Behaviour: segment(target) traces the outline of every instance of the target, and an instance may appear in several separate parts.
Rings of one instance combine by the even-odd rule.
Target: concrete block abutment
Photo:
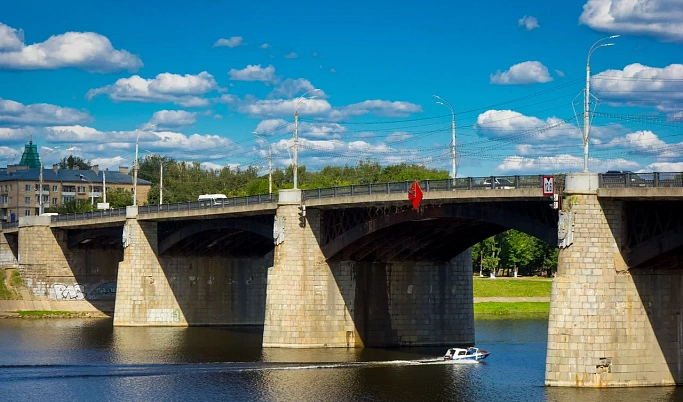
[[[156,221],[139,221],[134,217],[129,217],[126,221],[124,240],[124,259],[119,265],[118,284],[114,326],[186,326],[209,325],[263,325],[265,312],[266,279],[267,267],[272,265],[272,252],[261,258],[232,259],[221,257],[188,256],[184,257],[165,257],[158,254],[158,229]]]
[[[474,340],[474,327],[472,293],[472,263],[469,251],[460,255],[450,262],[407,262],[373,263],[326,260],[320,248],[322,222],[320,209],[310,208],[306,209],[306,225],[299,224],[299,202],[284,202],[280,201],[276,218],[283,221],[285,240],[276,246],[273,259],[273,266],[268,273],[263,346],[291,348],[472,344]]]
[[[77,248],[68,248],[67,230],[51,228],[49,217],[32,217],[25,219],[21,217],[18,231],[17,252],[19,270],[23,283],[29,290],[28,298],[38,300],[44,299],[57,302],[67,311],[83,311],[83,302],[88,302],[92,306],[88,311],[95,309],[108,314],[113,312],[116,283],[116,273],[118,262],[123,258],[120,250]],[[67,302],[75,302],[72,309]]]
[[[553,282],[551,298],[545,383],[549,386],[592,387],[616,387],[674,385],[681,382],[681,338],[683,334],[683,321],[680,314],[683,304],[683,276],[679,270],[653,270],[646,267],[630,268],[625,262],[622,243],[625,230],[622,201],[616,199],[598,198],[592,179],[582,181],[586,186],[571,187],[572,179],[568,176],[565,196],[569,199],[573,216],[573,244],[560,249],[557,276]]]

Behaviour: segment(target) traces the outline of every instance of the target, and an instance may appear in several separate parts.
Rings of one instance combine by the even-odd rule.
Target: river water
[[[109,319],[0,319],[0,400],[24,401],[67,400],[115,401],[201,401],[210,400],[255,401],[566,401],[574,402],[607,401],[683,401],[683,389],[674,387],[625,389],[572,389],[543,387],[547,328],[547,320],[476,320],[477,345],[493,353],[484,363],[446,364],[437,360],[447,348],[347,349],[261,349],[261,328],[227,328],[205,327],[181,328],[113,328]]]

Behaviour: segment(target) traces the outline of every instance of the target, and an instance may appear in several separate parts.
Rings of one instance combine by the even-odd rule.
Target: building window
[[[30,192],[31,190],[31,186],[32,185],[28,184],[26,185],[25,186],[25,191]]]
[[[86,190],[86,187],[84,186],[78,186],[77,191],[80,194],[85,194]]]
[[[76,191],[76,187],[74,186],[62,186],[62,192],[74,192]]]
[[[25,204],[30,204],[31,202],[31,197],[25,197]]]
[[[58,191],[58,187],[57,185],[53,185],[52,188],[52,192],[56,192]]]
[[[25,216],[31,216],[31,211],[29,210],[25,210]]]
[[[62,202],[63,204],[67,202],[75,199],[75,196],[62,196]]]
[[[57,205],[57,198],[52,198],[52,205]]]

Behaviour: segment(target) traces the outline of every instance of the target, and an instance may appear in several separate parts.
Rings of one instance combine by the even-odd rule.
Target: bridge
[[[281,190],[277,199],[271,195],[232,198],[216,204],[186,203],[143,206],[81,214],[22,218],[18,224],[3,224],[0,240],[0,261],[18,261],[23,281],[36,293],[59,299],[109,300],[114,312],[114,325],[171,326],[204,325],[262,325],[264,347],[340,347],[473,344],[474,340],[471,245],[508,229],[516,229],[560,247],[558,274],[553,283],[548,338],[546,384],[564,386],[616,386],[683,384],[683,293],[683,175],[679,173],[642,173],[619,175],[573,174],[554,177],[561,196],[560,209],[552,209],[550,197],[542,195],[542,176],[513,176],[421,181],[424,197],[417,211],[407,201],[408,182],[373,184],[310,190]]]

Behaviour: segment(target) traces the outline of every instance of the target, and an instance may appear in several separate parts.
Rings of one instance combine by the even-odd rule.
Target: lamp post
[[[145,130],[157,126],[153,124],[148,124],[150,125],[145,126],[143,130],[136,130],[137,133],[135,147],[134,175],[133,180],[133,206],[137,206],[137,186],[138,164],[139,138],[142,131],[147,131]]]
[[[46,155],[54,151],[54,149],[47,148],[40,157],[40,161],[39,182],[39,215],[42,215],[44,211],[43,196],[43,168],[44,170],[43,160]]]
[[[614,35],[597,40],[591,47],[588,53],[586,67],[586,84],[584,96],[584,111],[583,115],[584,121],[584,133],[583,137],[584,145],[584,167],[583,172],[589,172],[588,165],[588,145],[590,125],[590,119],[589,115],[590,111],[590,59],[593,52],[599,48],[604,47],[613,46],[615,43],[610,43],[598,44],[601,42],[608,39],[613,39],[618,37],[621,35]]]
[[[452,158],[452,178],[454,185],[457,172],[456,161],[456,130],[455,119],[454,114],[455,116],[454,110],[451,104],[446,100],[434,94],[433,97],[440,100],[435,103],[446,106],[451,110],[452,117],[451,124],[452,144],[451,148]]]
[[[320,91],[320,89],[313,89],[304,93],[297,101],[295,107],[295,115],[294,140],[294,145],[293,176],[293,189],[297,190],[298,186],[298,110],[299,104],[305,100],[306,95],[312,92]],[[311,100],[315,97],[310,97]]]
[[[270,143],[264,135],[253,132],[254,135],[263,140],[268,144],[268,162],[269,184],[269,194],[272,194],[272,151]]]
[[[79,174],[79,177],[81,181],[85,181],[89,182],[90,186],[90,190],[91,206],[94,205],[94,187],[92,181],[86,176],[82,174]]]

